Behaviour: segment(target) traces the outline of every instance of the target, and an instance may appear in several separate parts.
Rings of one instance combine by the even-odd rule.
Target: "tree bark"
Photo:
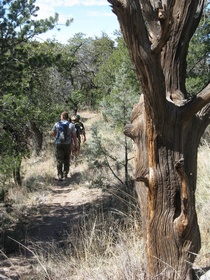
[[[200,248],[200,237],[195,208],[195,199],[196,175],[197,149],[199,142],[198,132],[199,126],[199,121],[196,128],[196,120],[190,123],[180,123],[179,119],[173,123],[173,129],[171,129],[171,122],[170,118],[165,121],[164,128],[161,135],[156,133],[152,120],[147,120],[144,104],[143,95],[142,95],[140,104],[134,110],[132,116],[132,127],[126,128],[125,133],[133,138],[136,145],[136,166],[135,177],[137,182],[136,187],[140,202],[142,214],[142,221],[144,226],[143,231],[147,246],[148,266],[148,272],[151,277],[158,277],[158,279],[187,279],[191,274],[191,266]],[[144,127],[140,127],[140,122]],[[191,142],[187,140],[191,138]],[[138,111],[139,115],[135,113]]]
[[[113,12],[117,15],[124,38],[133,61],[143,90],[139,103],[134,107],[131,118],[131,124],[125,127],[125,134],[133,139],[135,146],[135,169],[136,187],[141,207],[141,212],[148,264],[147,279],[193,279],[192,265],[201,245],[200,236],[195,206],[195,196],[197,172],[197,152],[201,136],[210,121],[210,112],[209,108],[210,96],[210,89],[209,85],[194,98],[189,98],[185,87],[186,67],[186,58],[189,42],[199,22],[203,6],[203,1],[196,0],[176,1],[107,0],[112,4]]]
[[[29,123],[31,124],[32,136],[32,149],[33,153],[35,156],[39,156],[42,149],[43,139],[43,134],[39,129],[34,122]]]
[[[13,168],[13,175],[14,181],[16,185],[20,186],[22,185],[21,172],[21,159],[17,157],[14,157],[15,162],[15,166]]]

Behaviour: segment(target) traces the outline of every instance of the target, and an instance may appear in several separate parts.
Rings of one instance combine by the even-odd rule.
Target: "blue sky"
[[[48,18],[50,16],[54,16],[56,11],[59,15],[60,31],[54,30],[40,36],[44,40],[48,38],[55,39],[60,42],[66,43],[68,39],[74,36],[74,34],[81,32],[85,34],[88,37],[101,36],[102,31],[103,32],[107,33],[110,38],[114,37],[112,33],[116,30],[119,30],[119,24],[116,16],[112,11],[109,3],[105,0],[37,0],[36,5],[40,7],[38,14],[38,19]],[[73,21],[69,27],[62,26],[68,18],[73,18]]]

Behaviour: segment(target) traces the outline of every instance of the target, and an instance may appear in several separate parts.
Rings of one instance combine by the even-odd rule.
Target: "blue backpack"
[[[62,123],[64,122],[59,121],[59,125],[56,137],[56,141],[57,139],[60,143],[64,143],[66,140],[68,136],[68,131],[70,122]]]

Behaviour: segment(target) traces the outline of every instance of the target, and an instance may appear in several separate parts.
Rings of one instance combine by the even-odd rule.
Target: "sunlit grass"
[[[210,148],[208,144],[204,143],[205,144],[199,147],[198,158],[198,176],[197,180],[196,199],[196,204],[198,219],[198,223],[200,228],[201,238],[201,249],[197,258],[196,264],[200,266],[210,266],[210,209]]]

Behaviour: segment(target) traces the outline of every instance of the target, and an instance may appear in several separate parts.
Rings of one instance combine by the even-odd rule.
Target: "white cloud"
[[[37,11],[38,16],[37,19],[43,19],[47,18],[51,16],[54,16],[55,12],[55,10],[52,5],[47,5],[47,3],[43,3],[44,1],[39,2],[38,0],[36,3],[36,5],[40,8],[38,12]]]
[[[35,5],[39,7],[38,15],[37,19],[44,19],[48,18],[58,12],[59,16],[60,31],[56,29],[51,30],[46,33],[39,36],[41,39],[45,40],[48,38],[55,38],[59,41],[65,43],[70,37],[79,32],[82,32],[88,36],[92,37],[96,35],[100,36],[102,30],[111,36],[114,30],[119,29],[119,25],[117,21],[116,17],[112,12],[107,0],[36,0]],[[73,18],[73,22],[69,27],[65,27],[63,24],[70,18]]]
[[[81,1],[79,0],[65,0],[61,2],[60,2],[59,6],[63,6],[61,5],[66,6],[70,6],[81,5]]]
[[[89,17],[112,17],[115,15],[111,12],[104,12],[90,11],[92,12],[88,12],[87,15]]]
[[[54,16],[57,11],[57,7],[62,8],[62,13],[61,11],[57,12],[59,13],[59,23],[63,23],[67,21],[66,20],[70,18],[74,18],[74,16],[70,14],[66,15],[64,15],[65,7],[82,6],[90,6],[88,7],[95,6],[108,6],[108,4],[107,0],[36,0],[36,4],[40,9],[37,14],[38,14],[37,20],[38,19],[43,19],[51,17],[49,16]],[[93,12],[88,12],[90,13],[86,16],[93,17],[98,17],[102,16],[105,17],[109,17],[113,16],[113,14],[110,10],[110,12]]]
[[[59,6],[65,5],[63,6],[73,6],[77,5],[90,6],[107,6],[108,4],[107,0],[62,0],[64,1],[59,1]]]
[[[38,16],[36,18],[37,20],[49,18],[50,16],[54,16],[56,12],[56,9],[52,6],[48,5],[45,3],[43,3],[44,1],[42,3],[37,5],[40,9],[37,13]],[[69,13],[67,14],[65,14],[61,12],[59,12],[59,24],[65,24],[68,19],[73,18],[75,17]]]
[[[53,7],[72,6],[80,5],[83,6],[106,6],[108,5],[108,1],[106,0],[37,0],[36,3],[36,5],[41,7],[43,5],[47,5],[49,8],[49,6]]]
[[[105,0],[82,0],[84,1],[80,1],[82,5],[87,6],[107,6],[108,4],[109,3]]]

